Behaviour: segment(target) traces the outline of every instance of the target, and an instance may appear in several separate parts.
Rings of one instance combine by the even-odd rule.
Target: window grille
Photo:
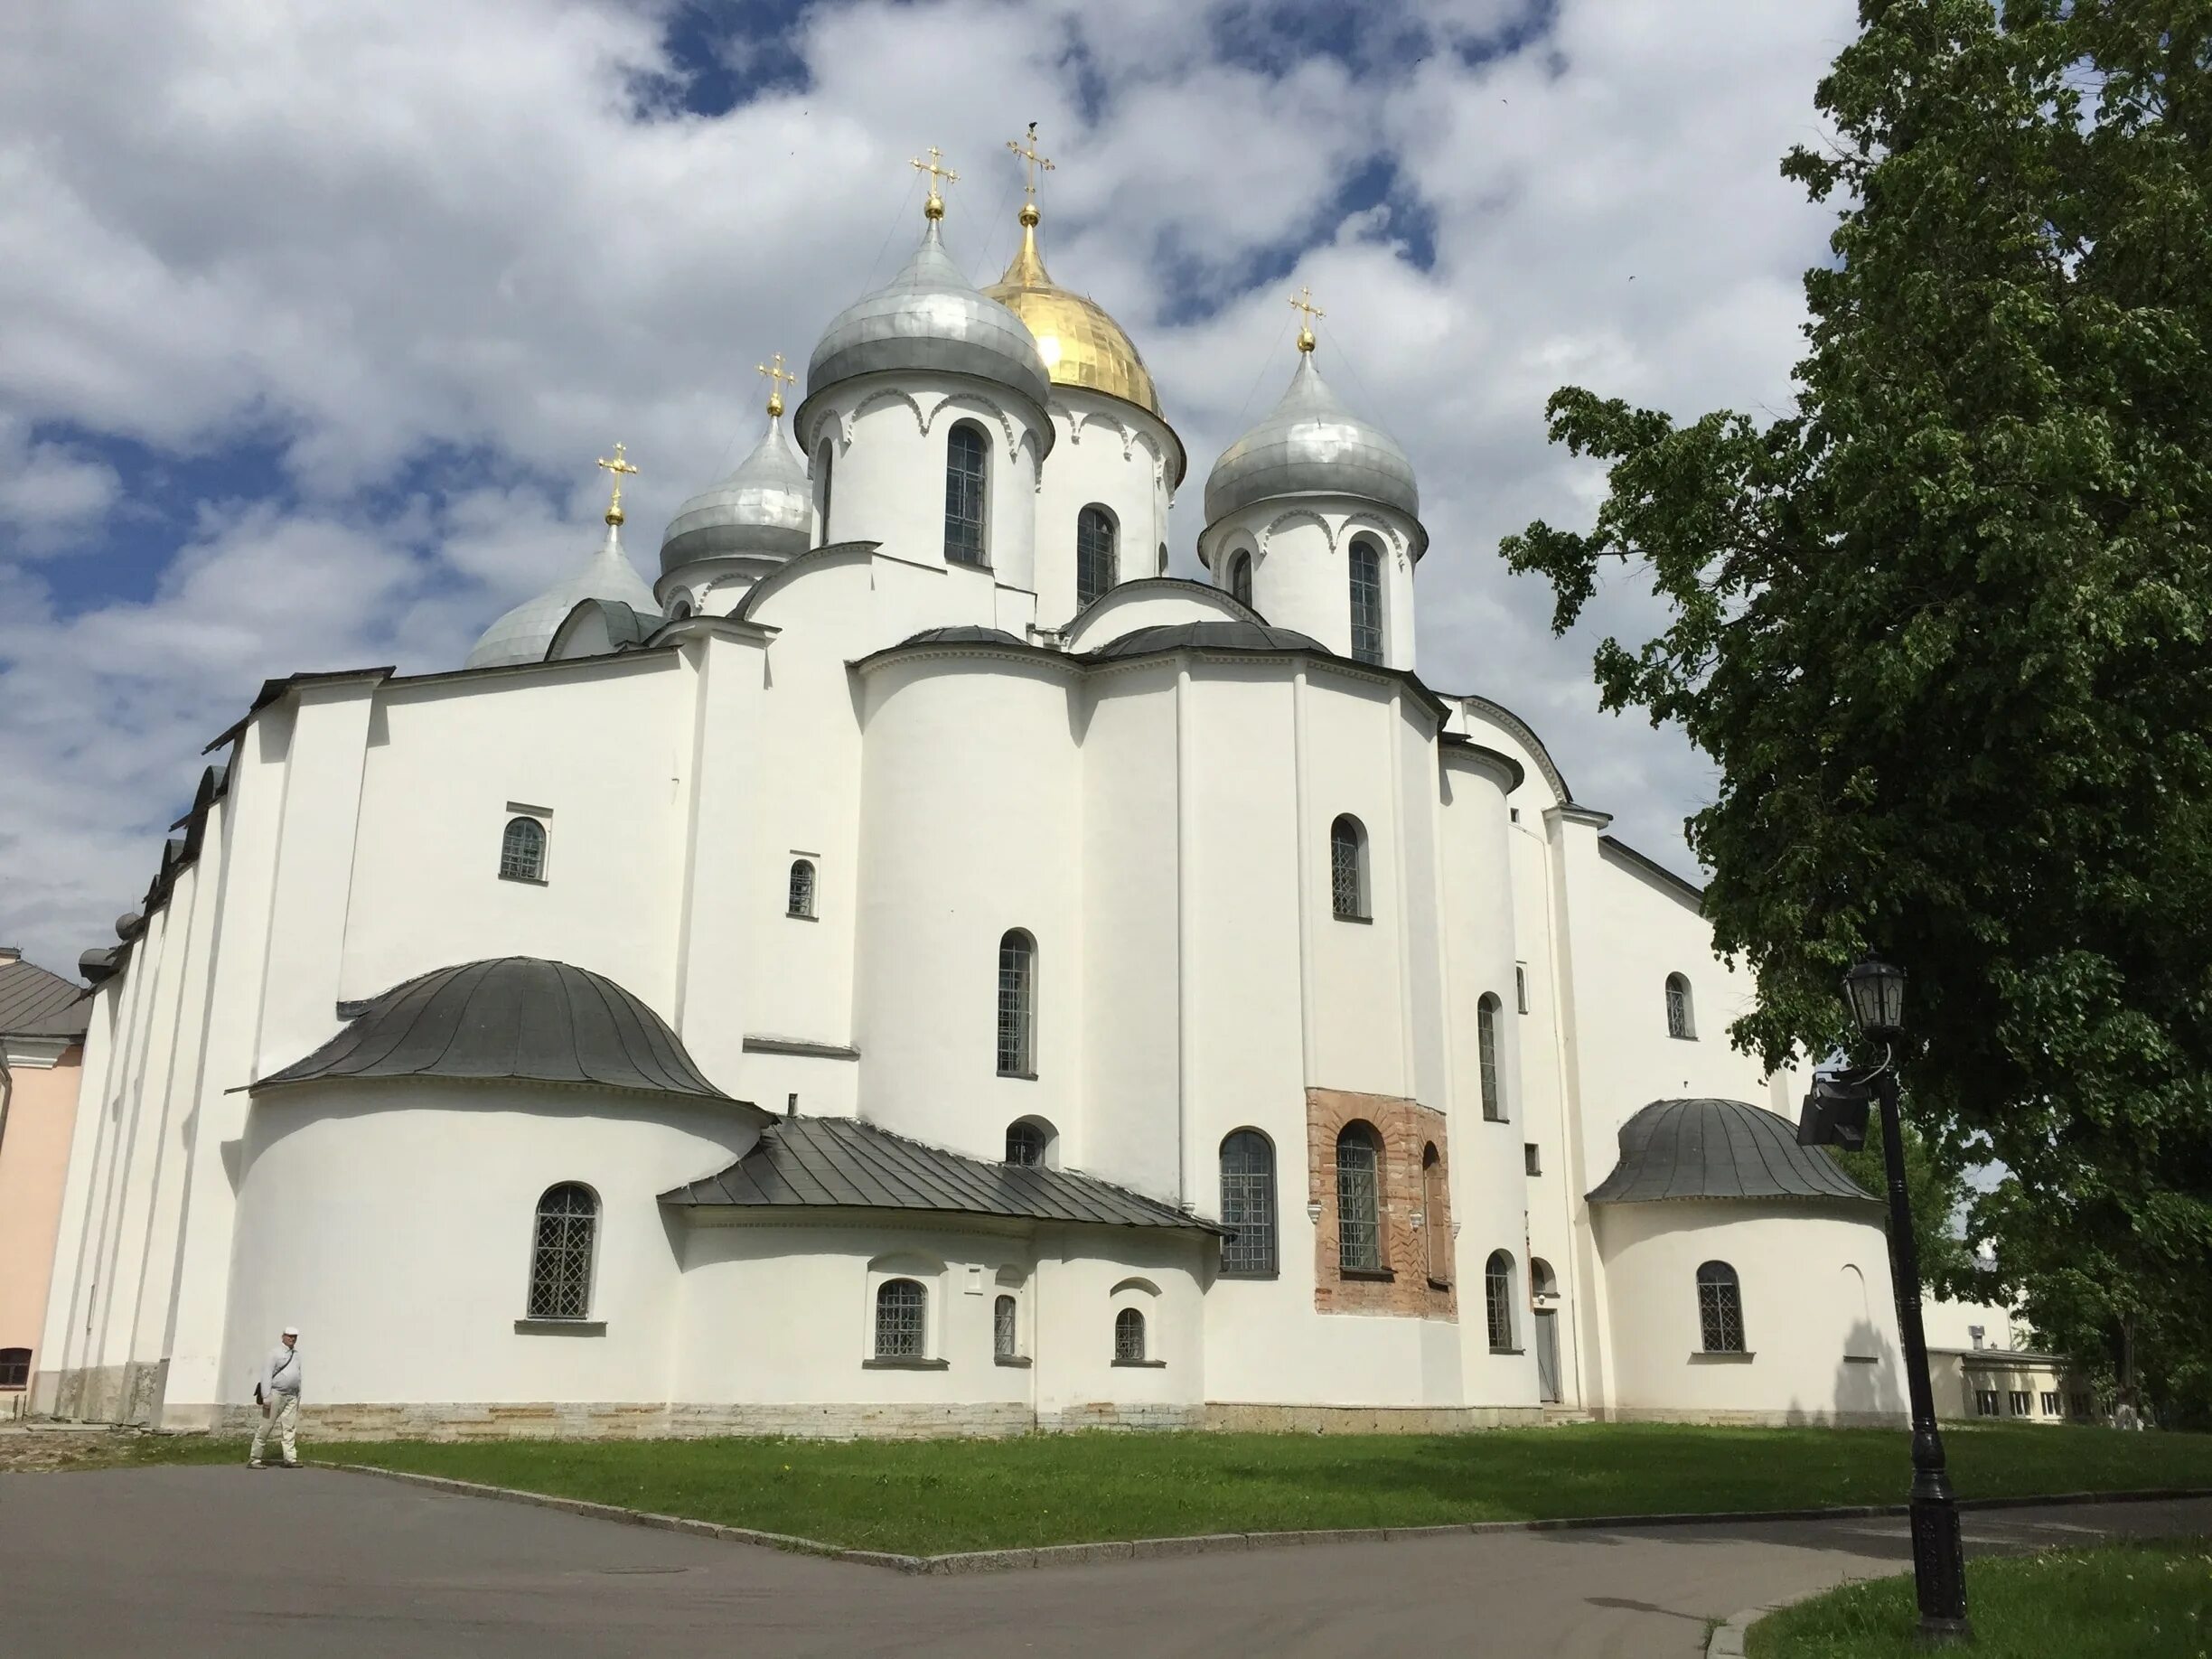
[[[1668,1034],[1672,1038],[1693,1039],[1695,1035],[1691,989],[1686,977],[1674,973],[1667,978],[1665,989]]]
[[[543,1319],[582,1319],[588,1317],[591,1273],[598,1205],[591,1190],[578,1184],[566,1183],[548,1188],[537,1207],[528,1307],[529,1317]]]
[[[1976,1391],[1976,1411],[1978,1416],[1995,1417],[1999,1415],[1999,1397],[1996,1390]]]
[[[1130,1308],[1120,1310],[1116,1315],[1114,1326],[1114,1356],[1117,1362],[1141,1362],[1147,1359],[1145,1317],[1140,1310]]]
[[[1439,1283],[1449,1282],[1451,1261],[1448,1196],[1444,1167],[1438,1149],[1432,1143],[1424,1148],[1422,1165],[1423,1185],[1423,1230],[1428,1279]]]
[[[1027,1076],[1034,1074],[1034,942],[1027,934],[1016,929],[1004,935],[999,945],[997,1067],[999,1075]]]
[[[1495,1353],[1513,1352],[1514,1329],[1512,1301],[1513,1289],[1513,1261],[1507,1252],[1498,1250],[1491,1254],[1486,1264],[1485,1278],[1486,1326],[1490,1350]]]
[[[542,881],[546,838],[544,827],[539,820],[526,817],[516,817],[509,821],[503,832],[499,873],[501,878],[536,882]]]
[[[826,440],[819,446],[816,456],[815,475],[820,544],[825,544],[829,541],[828,530],[830,510],[833,475],[834,453],[833,445]]]
[[[1077,565],[1077,606],[1088,605],[1115,586],[1117,572],[1117,539],[1113,520],[1103,508],[1089,505],[1078,516],[1076,538]]]
[[[1376,1271],[1383,1268],[1379,1214],[1381,1160],[1379,1141],[1374,1130],[1362,1122],[1345,1125],[1336,1141],[1336,1175],[1340,1270],[1356,1271]]]
[[[1710,1353],[1741,1353],[1746,1351],[1739,1279],[1733,1269],[1724,1262],[1710,1261],[1701,1265],[1696,1273],[1702,1349]]]
[[[952,427],[948,438],[945,501],[945,556],[950,560],[980,566],[985,560],[985,533],[988,475],[987,441],[979,429],[964,422]]]
[[[1371,541],[1360,538],[1351,548],[1349,586],[1352,657],[1358,661],[1377,664],[1383,662],[1383,623],[1380,549]]]
[[[1224,1138],[1220,1149],[1222,1220],[1232,1234],[1222,1245],[1221,1272],[1224,1276],[1270,1277],[1278,1271],[1275,1212],[1275,1162],[1273,1147],[1266,1137],[1254,1129],[1240,1129]]]
[[[2042,1416],[2060,1416],[2059,1395],[2055,1392],[2046,1391],[2041,1392],[2040,1402]]]
[[[1233,558],[1230,572],[1230,588],[1233,598],[1249,607],[1252,602],[1252,576],[1251,554],[1240,551]]]
[[[2008,1391],[2010,1415],[2024,1417],[2029,1415],[2030,1396],[2029,1391]]]
[[[1029,1120],[1017,1120],[1008,1128],[1006,1139],[1005,1164],[1029,1168],[1045,1165],[1048,1137],[1042,1127]]]
[[[801,859],[793,862],[790,869],[788,896],[788,914],[793,917],[811,917],[814,915],[815,897],[815,867],[810,860]]]
[[[921,1358],[925,1356],[925,1314],[926,1294],[923,1286],[913,1279],[889,1279],[877,1288],[876,1309],[875,1352],[877,1358]]]
[[[26,1346],[0,1349],[0,1391],[19,1391],[26,1389],[28,1384],[32,1350]]]
[[[1486,992],[1477,1002],[1477,1026],[1480,1091],[1484,1120],[1491,1121],[1506,1121],[1501,1085],[1498,1051],[1498,998]]]
[[[1331,871],[1333,912],[1340,919],[1366,920],[1368,915],[1365,876],[1364,833],[1358,820],[1347,814],[1336,819],[1331,829]]]
[[[1000,1360],[1017,1358],[1017,1303],[1011,1294],[999,1294],[994,1303],[994,1356]]]

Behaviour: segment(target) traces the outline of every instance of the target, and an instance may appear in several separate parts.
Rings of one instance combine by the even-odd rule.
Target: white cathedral
[[[1406,451],[1331,390],[1306,326],[1283,398],[1206,475],[1200,582],[1166,576],[1167,516],[1187,462],[1136,347],[1102,309],[1045,275],[1032,191],[1013,265],[979,291],[944,251],[934,170],[921,243],[901,274],[829,323],[787,433],[776,382],[758,447],[675,514],[649,585],[623,547],[619,473],[604,545],[565,580],[493,622],[460,669],[408,676],[382,668],[273,679],[227,732],[118,946],[86,957],[96,996],[33,1410],[69,1419],[235,1427],[278,1328],[301,1328],[308,1421],[354,1434],[990,1433],[1092,1425],[1436,1429],[1573,1418],[1895,1421],[1904,1404],[1879,1208],[1786,1118],[1802,1078],[1766,1075],[1724,1037],[1752,988],[1713,953],[1698,889],[1607,834],[1526,723],[1489,697],[1435,690],[1416,674],[1416,573],[1429,546]]]

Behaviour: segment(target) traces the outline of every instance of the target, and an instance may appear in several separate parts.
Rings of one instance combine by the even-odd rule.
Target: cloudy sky
[[[1776,175],[1783,151],[1820,138],[1812,89],[1853,27],[1846,0],[1073,0],[682,4],[673,0],[350,0],[341,6],[244,0],[15,0],[0,23],[0,939],[61,969],[143,894],[166,825],[188,802],[203,743],[235,719],[265,676],[348,666],[453,667],[492,617],[580,558],[605,497],[592,461],[620,437],[645,470],[631,487],[633,553],[647,565],[670,510],[755,441],[762,418],[755,363],[777,350],[801,364],[830,314],[903,263],[920,223],[912,155],[935,143],[957,169],[947,242],[979,282],[1012,252],[1019,172],[1003,144],[1034,119],[1049,155],[1045,248],[1056,280],[1093,293],[1139,341],[1194,463],[1176,514],[1173,567],[1193,575],[1204,468],[1278,395],[1292,367],[1290,291],[1310,283],[1332,382],[1414,454],[1433,542],[1420,575],[1421,674],[1436,688],[1491,695],[1538,726],[1580,800],[1617,813],[1616,831],[1685,871],[1680,820],[1706,797],[1710,772],[1676,734],[1598,713],[1588,660],[1599,633],[1647,628],[1651,604],[1625,576],[1586,630],[1552,639],[1548,588],[1501,568],[1497,539],[1535,517],[1586,522],[1602,480],[1544,445],[1543,399],[1568,381],[1683,412],[1785,407],[1803,318],[1799,273],[1823,255],[1829,219]]]

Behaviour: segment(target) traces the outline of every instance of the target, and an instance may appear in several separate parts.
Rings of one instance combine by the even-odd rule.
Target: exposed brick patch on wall
[[[1453,1319],[1457,1317],[1456,1287],[1430,1283],[1427,1252],[1429,1226],[1442,1227],[1444,1242],[1439,1257],[1446,1280],[1453,1274],[1448,1195],[1440,1217],[1424,1214],[1423,1158],[1432,1145],[1439,1157],[1439,1189],[1448,1194],[1448,1146],[1443,1113],[1408,1099],[1315,1088],[1307,1090],[1309,1200],[1320,1204],[1320,1220],[1316,1231],[1316,1305],[1317,1311]],[[1388,1280],[1347,1279],[1339,1267],[1336,1144],[1341,1130],[1354,1120],[1370,1124],[1382,1138],[1381,1238],[1382,1259],[1392,1276]]]

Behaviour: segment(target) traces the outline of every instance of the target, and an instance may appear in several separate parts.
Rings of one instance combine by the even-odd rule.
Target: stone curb
[[[922,1556],[852,1549],[816,1540],[507,1487],[357,1464],[314,1466],[404,1482],[459,1495],[516,1502],[585,1516],[768,1547],[913,1574],[961,1575],[1310,1545],[1406,1541],[1447,1536],[1899,1517],[1910,1513],[1906,1504],[1557,1518],[1392,1527],[1223,1533],[1125,1541],[1107,1541]],[[2212,1488],[2165,1488],[2109,1493],[2086,1493],[1958,1500],[1961,1511],[2212,1498]],[[1760,1608],[1737,1617],[1743,1621],[1769,1609]]]
[[[1748,1629],[1757,1621],[1784,1604],[1771,1604],[1740,1611],[1711,1632],[1706,1651],[1706,1659],[1744,1659]]]

